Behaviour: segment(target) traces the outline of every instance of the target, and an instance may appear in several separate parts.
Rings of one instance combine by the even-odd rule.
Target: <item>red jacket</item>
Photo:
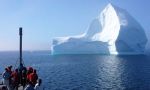
[[[29,81],[33,83],[35,85],[36,84],[38,79],[38,75],[35,73],[31,73],[29,76]]]
[[[26,76],[28,82],[29,80],[30,82],[30,74],[32,73],[27,74],[27,78]]]
[[[11,77],[12,75],[12,81],[15,83],[19,83],[19,74],[16,72],[12,72]]]

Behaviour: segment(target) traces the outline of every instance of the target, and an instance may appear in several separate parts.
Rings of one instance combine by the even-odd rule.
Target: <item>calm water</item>
[[[43,85],[46,89],[47,90],[150,90],[150,56],[122,56],[92,55],[60,55],[52,56],[48,53],[41,52],[31,53],[28,52],[24,53],[24,61],[27,67],[28,66],[32,66],[37,69],[40,76],[43,80]],[[11,64],[15,66],[16,62],[18,59],[18,54],[15,52],[0,52],[0,72],[3,72],[4,67],[7,65],[11,65]]]

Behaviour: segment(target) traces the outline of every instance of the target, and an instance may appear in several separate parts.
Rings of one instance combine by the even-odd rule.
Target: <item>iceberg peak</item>
[[[111,3],[107,4],[108,5],[104,8],[113,8],[113,7],[112,3]]]

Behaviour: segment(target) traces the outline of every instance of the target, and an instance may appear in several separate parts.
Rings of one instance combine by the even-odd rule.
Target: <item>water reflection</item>
[[[42,76],[48,77],[46,81],[48,84],[47,88],[54,90],[58,89],[65,90],[149,90],[150,88],[150,61],[147,59],[150,57],[142,56],[111,56],[91,55],[67,55],[63,56],[58,56],[47,62],[44,66],[45,67],[42,72],[46,72],[46,74]],[[46,69],[47,67],[47,71],[43,71]]]
[[[45,86],[45,90],[150,90],[150,63],[149,56],[117,56],[97,55],[66,55],[54,56],[46,55],[40,54],[42,55],[37,55],[27,54],[29,55],[25,55],[24,59],[25,61],[27,66],[32,66],[38,69],[40,77],[43,79],[43,85]],[[13,60],[17,57],[17,53],[16,56],[11,55],[8,57],[4,57],[0,56],[0,61],[1,59],[0,65],[2,68],[2,65],[9,65],[15,63]],[[1,72],[4,70],[0,68]]]
[[[103,60],[100,56],[99,64],[98,66],[99,72],[97,76],[98,83],[100,87],[98,88],[103,89],[116,89],[114,90],[120,89],[120,90],[124,88],[122,87],[121,83],[122,85],[121,74],[123,73],[121,73],[123,70],[123,66],[121,66],[121,62],[122,63],[117,57],[118,56],[107,56],[109,57],[104,57]]]

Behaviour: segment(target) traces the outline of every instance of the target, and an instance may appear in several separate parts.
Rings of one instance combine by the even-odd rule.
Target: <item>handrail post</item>
[[[19,30],[20,42],[20,56],[19,61],[20,59],[20,66],[22,63],[22,34],[23,36],[22,31],[22,27],[20,27]]]

